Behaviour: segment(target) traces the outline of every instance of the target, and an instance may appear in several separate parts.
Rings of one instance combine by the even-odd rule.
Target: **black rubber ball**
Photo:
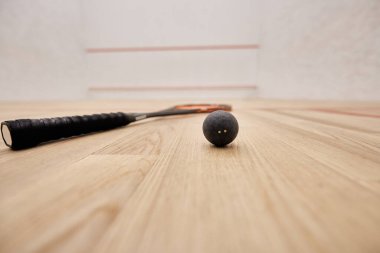
[[[208,141],[215,145],[215,146],[220,147],[224,146],[232,142],[236,137],[238,133],[239,127],[238,123],[235,117],[230,113],[222,110],[218,110],[209,114],[206,118],[203,123],[203,131],[204,135]]]

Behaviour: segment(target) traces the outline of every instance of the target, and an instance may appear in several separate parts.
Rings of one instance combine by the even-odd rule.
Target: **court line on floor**
[[[281,108],[256,108],[260,110],[277,111],[290,110],[297,111],[297,110],[304,111],[310,111],[323,112],[332,114],[336,114],[345,115],[362,117],[373,118],[380,118],[380,115],[376,114],[374,114],[355,112],[346,111],[330,108],[283,108],[279,107]],[[346,110],[350,108],[345,108]],[[357,109],[359,108],[354,108]]]

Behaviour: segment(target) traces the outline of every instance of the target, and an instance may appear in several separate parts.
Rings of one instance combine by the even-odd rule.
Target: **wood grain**
[[[15,152],[0,143],[0,252],[204,252],[380,252],[380,118],[334,113],[341,111],[350,111],[365,115],[377,115],[380,111],[380,103],[361,102],[257,101],[218,101],[231,103],[240,125],[240,132],[236,141],[225,148],[216,148],[207,143],[200,129],[205,115],[188,115],[149,120],[111,131],[50,143],[31,149]],[[41,117],[117,111],[149,111],[176,104],[176,101],[89,101],[85,102],[60,102],[0,103],[0,120],[28,117]]]

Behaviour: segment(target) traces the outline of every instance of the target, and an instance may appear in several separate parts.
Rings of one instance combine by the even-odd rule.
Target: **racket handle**
[[[15,150],[23,149],[35,146],[41,143],[64,138],[100,131],[107,130],[123,126],[136,120],[133,116],[120,112],[116,113],[87,115],[81,116],[63,117],[36,119],[20,119],[12,121],[6,121],[1,123],[1,130],[4,141],[7,146]]]

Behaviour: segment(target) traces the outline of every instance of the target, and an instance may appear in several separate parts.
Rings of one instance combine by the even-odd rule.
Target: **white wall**
[[[182,0],[149,1],[51,0],[1,0],[0,8],[0,100],[49,99],[75,99],[93,97],[88,86],[185,85],[258,84],[258,90],[252,96],[276,98],[352,99],[380,100],[380,0],[336,0],[322,1],[300,0],[248,0],[198,1]],[[105,54],[86,54],[87,48],[227,44],[256,44],[261,46],[256,50],[241,50],[113,53]],[[247,95],[246,90],[242,92],[239,96]]]
[[[83,43],[80,2],[73,0],[35,0],[31,1],[23,0],[0,0],[0,100],[19,100],[48,99],[75,99],[85,97],[86,89],[83,78],[84,60]]]
[[[277,98],[343,99],[361,99],[380,100],[380,0],[329,0],[324,1],[288,0],[267,0],[262,2],[260,42],[261,48],[259,52],[259,96]]]

